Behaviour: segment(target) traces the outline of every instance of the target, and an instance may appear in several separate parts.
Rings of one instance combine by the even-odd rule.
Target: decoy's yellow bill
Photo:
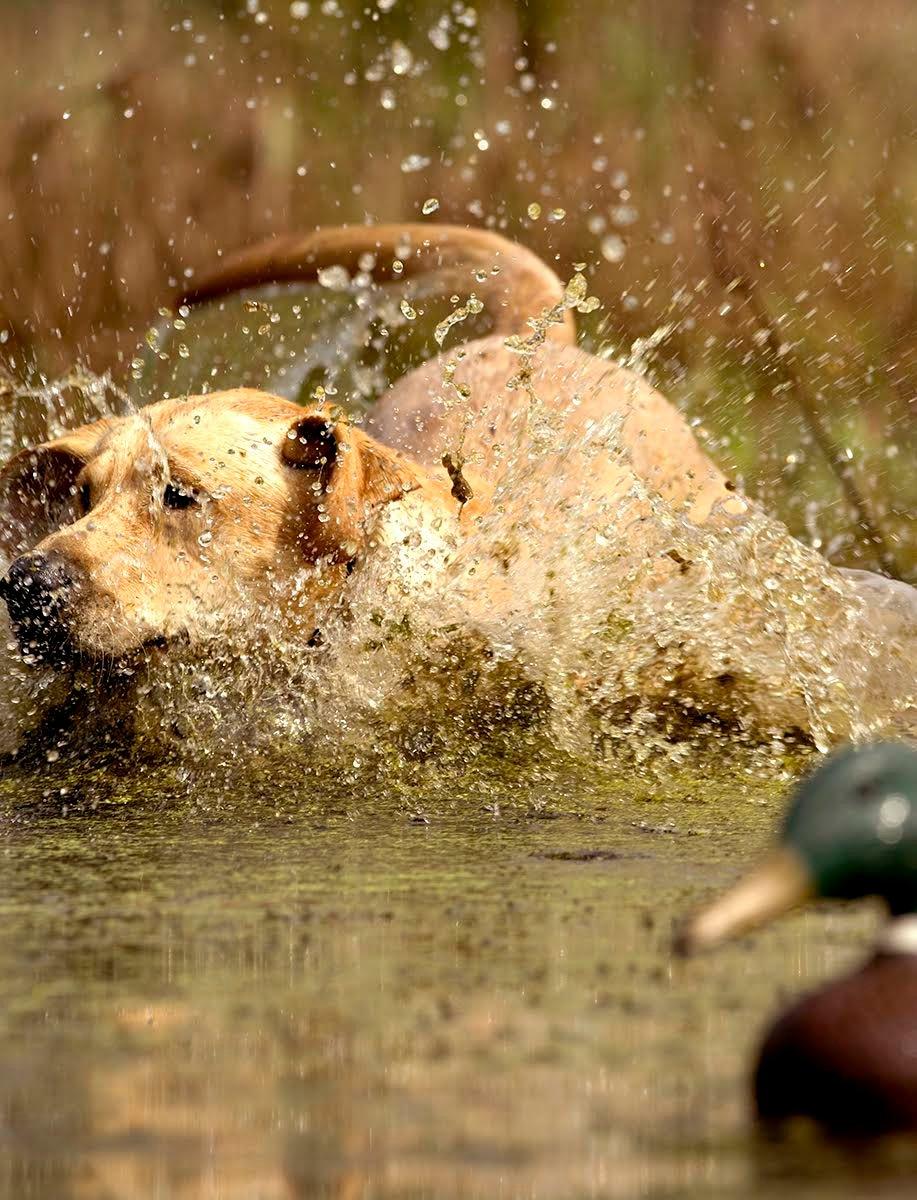
[[[686,956],[705,950],[766,923],[800,904],[814,894],[813,879],[804,861],[790,848],[782,847],[712,903],[689,918],[676,934],[672,948],[678,954]]]

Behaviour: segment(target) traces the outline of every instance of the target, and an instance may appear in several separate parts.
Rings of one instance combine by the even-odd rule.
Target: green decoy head
[[[690,955],[761,924],[813,897],[851,899],[869,895],[882,896],[894,916],[917,912],[917,751],[902,743],[881,743],[837,752],[797,787],[785,817],[777,850],[766,861],[708,907],[691,918],[676,936],[675,950]]]

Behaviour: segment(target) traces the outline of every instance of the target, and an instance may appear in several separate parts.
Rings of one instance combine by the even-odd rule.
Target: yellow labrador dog
[[[576,446],[589,423],[620,410],[631,460],[589,463],[595,497],[603,503],[629,492],[637,475],[646,487],[706,520],[717,503],[736,504],[721,473],[705,458],[685,422],[669,403],[633,375],[575,350],[573,324],[559,280],[539,259],[493,234],[461,229],[406,227],[335,229],[262,247],[233,259],[185,299],[197,301],[258,282],[315,277],[330,265],[392,276],[392,263],[404,263],[404,276],[436,271],[484,304],[497,332],[470,347],[451,386],[468,401],[448,407],[432,398],[442,389],[443,365],[435,362],[407,376],[388,392],[373,414],[371,435],[322,408],[305,409],[275,396],[245,389],[161,401],[131,416],[96,422],[13,457],[0,477],[8,514],[3,546],[13,561],[1,588],[23,649],[40,658],[117,656],[156,639],[196,635],[210,615],[243,587],[259,604],[276,604],[310,630],[321,600],[346,586],[348,576],[387,532],[386,513],[398,506],[397,537],[409,524],[468,527],[485,508],[494,450],[528,422],[524,394],[506,392],[506,382],[520,370],[520,356],[506,347],[507,334],[526,334],[528,321],[554,310],[530,385],[541,403],[562,421],[569,446]],[[310,586],[291,599],[286,584],[305,567],[313,569]],[[447,456],[461,434],[462,453],[473,465],[462,475]],[[576,403],[567,386],[576,377]]]
[[[422,591],[425,573],[443,566],[481,522],[489,522],[491,561],[480,563],[473,600],[485,614],[504,602],[517,611],[524,598],[505,595],[523,562],[536,563],[550,545],[567,537],[571,517],[598,537],[616,521],[625,522],[629,555],[648,558],[641,589],[674,587],[689,567],[659,532],[658,507],[700,529],[741,521],[748,505],[704,453],[676,408],[634,373],[576,349],[572,309],[584,298],[529,252],[492,233],[448,226],[396,226],[332,229],[269,243],[231,258],[183,299],[195,304],[253,284],[317,279],[332,266],[367,282],[432,277],[467,302],[454,316],[484,309],[494,332],[407,374],[384,395],[364,428],[326,407],[303,408],[271,394],[243,389],[159,401],[133,415],[95,422],[13,457],[0,476],[6,518],[1,545],[12,562],[0,588],[25,655],[52,664],[119,658],[148,644],[203,638],[217,621],[225,637],[246,605],[275,613],[307,641],[326,607],[347,597],[353,578],[387,546],[413,559],[415,586]],[[805,727],[803,702],[780,719]],[[512,461],[519,488],[505,487]]]

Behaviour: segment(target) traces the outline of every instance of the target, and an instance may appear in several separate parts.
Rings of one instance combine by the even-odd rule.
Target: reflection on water
[[[584,1196],[633,1197],[858,1195],[854,1161],[809,1145],[758,1146],[749,1134],[744,1076],[757,1031],[781,995],[848,965],[866,939],[873,915],[862,908],[816,910],[733,950],[689,966],[674,964],[667,951],[672,919],[702,891],[719,886],[760,850],[780,808],[778,763],[759,778],[737,763],[706,784],[684,772],[659,779],[617,771],[589,777],[547,768],[524,785],[516,763],[500,789],[491,775],[483,807],[479,779],[448,800],[413,789],[316,790],[289,772],[275,794],[252,799],[245,788],[218,806],[207,797],[129,803],[115,785],[70,807],[52,777],[6,776],[3,830],[4,876],[0,966],[2,997],[0,1188],[9,1197],[485,1197]],[[893,1159],[871,1173],[870,1195],[907,1195],[907,1167]],[[132,783],[156,795],[156,779]]]

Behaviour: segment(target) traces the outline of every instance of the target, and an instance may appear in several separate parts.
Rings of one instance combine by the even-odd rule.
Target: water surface
[[[869,1196],[910,1196],[913,1163],[895,1146],[868,1157],[823,1147],[809,1137],[765,1144],[752,1135],[745,1076],[760,1029],[781,998],[856,961],[876,916],[867,906],[822,907],[706,960],[676,964],[667,949],[673,919],[760,853],[782,806],[782,764],[746,755],[731,762],[717,754],[680,768],[590,767],[496,759],[434,788],[431,774],[336,787],[290,765],[228,791],[191,785],[158,768],[85,773],[81,785],[45,770],[9,769],[3,781],[0,1072],[0,1190],[11,1197],[386,1197],[811,1197],[861,1196],[865,1171]]]

